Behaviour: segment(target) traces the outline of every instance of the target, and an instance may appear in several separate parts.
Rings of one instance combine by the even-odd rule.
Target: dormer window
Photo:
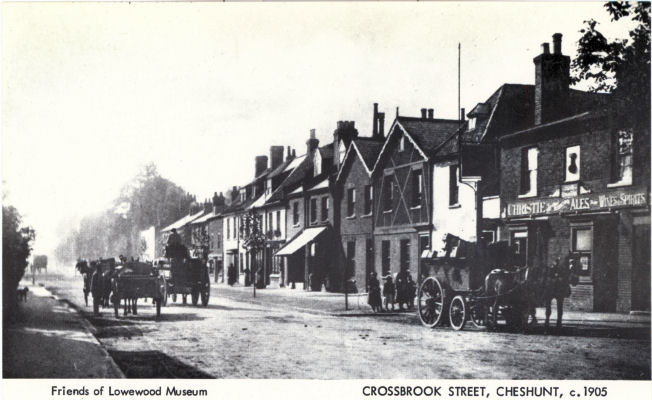
[[[316,150],[313,157],[314,177],[322,173],[322,161],[321,156],[319,150]]]
[[[400,138],[399,143],[399,151],[401,151],[401,152],[405,150],[405,137],[403,134]]]
[[[476,125],[477,118],[475,117],[473,117],[468,120],[468,130],[470,131],[475,129]]]

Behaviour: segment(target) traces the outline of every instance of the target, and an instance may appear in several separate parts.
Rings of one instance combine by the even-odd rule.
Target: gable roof
[[[374,170],[378,165],[386,149],[392,135],[399,129],[404,133],[426,160],[441,150],[442,145],[447,145],[450,141],[450,136],[459,130],[460,127],[464,122],[460,120],[440,119],[428,119],[398,116],[395,120],[383,145],[374,164]]]
[[[284,191],[287,190],[294,190],[295,186],[301,183],[305,177],[305,175],[309,170],[311,165],[311,161],[305,154],[295,158],[288,166],[288,170],[292,167],[293,169],[287,177],[271,195],[267,201],[267,203],[273,203],[282,200]]]
[[[336,182],[339,180],[345,165],[350,158],[357,156],[369,175],[371,175],[372,170],[383,146],[383,139],[370,138],[364,137],[358,137],[352,141],[346,151],[336,178]]]
[[[204,210],[202,210],[194,214],[187,215],[167,226],[160,231],[162,232],[170,231],[173,229],[178,229],[195,220],[200,217],[204,214]]]

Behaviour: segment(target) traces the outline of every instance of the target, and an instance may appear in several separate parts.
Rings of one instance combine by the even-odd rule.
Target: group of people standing
[[[396,303],[401,311],[404,307],[411,310],[414,306],[414,299],[416,295],[416,284],[412,278],[409,270],[403,270],[396,275],[396,283],[390,274],[383,278],[385,282],[382,289],[382,299],[381,294],[380,282],[375,271],[370,273],[368,295],[368,303],[374,312],[378,312],[383,311],[383,305],[385,311],[389,311],[389,306],[394,311]]]

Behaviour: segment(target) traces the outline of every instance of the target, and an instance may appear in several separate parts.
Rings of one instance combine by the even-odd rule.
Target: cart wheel
[[[440,321],[443,312],[444,294],[441,285],[437,279],[433,277],[427,277],[422,283],[419,289],[418,296],[418,313],[421,323],[425,326],[432,328],[436,326]]]
[[[195,306],[198,304],[199,298],[199,291],[197,288],[193,288],[191,294],[192,305]]]
[[[116,298],[113,303],[114,307],[114,310],[115,318],[118,318],[119,316],[119,310],[120,300]]]
[[[175,302],[177,301],[177,294],[175,293],[176,294],[172,294],[172,301]]]
[[[201,302],[203,306],[207,306],[209,301],[210,294],[209,290],[203,290],[201,294]]]
[[[185,295],[182,295],[182,302],[184,305],[187,304],[187,295],[183,294]]]
[[[466,305],[464,299],[461,295],[456,295],[452,300],[450,304],[449,313],[449,318],[451,327],[455,330],[461,330],[464,328],[466,321]]]
[[[160,299],[156,300],[156,316],[159,317],[161,313],[161,306],[162,300],[159,298]]]

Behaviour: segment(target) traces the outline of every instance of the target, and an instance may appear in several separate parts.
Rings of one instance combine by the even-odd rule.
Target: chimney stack
[[[535,84],[534,123],[537,125],[568,116],[568,103],[570,80],[570,57],[561,54],[561,42],[562,36],[559,32],[553,35],[553,53],[550,54],[548,42],[542,45],[542,54],[534,58],[535,70]]]
[[[292,149],[292,158],[296,158],[296,149]]]
[[[233,186],[232,189],[231,194],[231,198],[232,202],[237,200],[239,196],[239,191],[237,186]]]
[[[460,113],[460,117],[458,118],[462,121],[465,121],[465,108],[461,108]]]
[[[434,119],[434,109],[430,108],[432,109],[428,109],[428,119],[430,120]]]
[[[421,118],[423,119],[427,119],[427,110],[426,108],[422,108],[421,111]]]
[[[378,133],[378,137],[382,139],[383,137],[384,139],[384,130],[385,114],[383,111],[382,113],[378,113],[378,129],[379,129]]]
[[[261,173],[265,171],[267,168],[268,157],[265,155],[260,155],[255,157],[255,176],[253,177],[258,177]]]
[[[310,136],[306,143],[307,147],[307,151],[306,154],[308,155],[312,153],[317,148],[319,144],[319,140],[316,137],[315,129],[311,129],[310,132]]]
[[[561,55],[561,50],[562,34],[560,33],[557,33],[553,34],[553,51],[555,55]]]
[[[293,156],[292,155],[292,151],[290,146],[287,146],[286,158],[286,162],[287,161],[291,160]]]
[[[378,103],[373,103],[373,120],[372,137],[376,137],[378,134]]]
[[[282,164],[283,160],[283,150],[284,150],[283,146],[271,146],[270,149],[270,155],[271,163],[270,168],[273,170],[277,168]]]
[[[542,43],[542,54],[546,54],[544,55],[550,54],[549,45],[549,43],[545,42],[546,43]]]

